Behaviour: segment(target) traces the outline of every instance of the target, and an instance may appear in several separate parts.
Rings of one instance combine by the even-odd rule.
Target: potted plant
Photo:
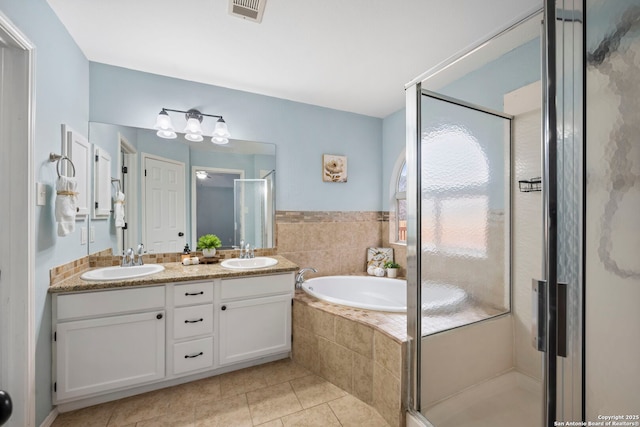
[[[206,234],[199,237],[197,244],[197,249],[203,251],[203,256],[207,258],[215,256],[216,252],[216,248],[220,247],[222,244],[220,239],[216,235],[212,234]]]
[[[397,272],[400,267],[400,265],[392,261],[389,261],[385,262],[384,267],[386,269],[387,275],[390,278],[396,278],[397,276]]]

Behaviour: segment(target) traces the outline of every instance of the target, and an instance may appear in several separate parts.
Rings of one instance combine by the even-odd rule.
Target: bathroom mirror
[[[89,141],[109,152],[113,160],[111,174],[115,179],[111,189],[113,194],[120,190],[125,194],[124,210],[126,227],[117,227],[113,212],[106,220],[91,220],[88,254],[92,254],[107,249],[112,249],[114,254],[120,254],[123,248],[136,247],[141,241],[149,252],[181,252],[186,242],[195,250],[198,236],[209,233],[219,235],[224,248],[230,248],[243,240],[255,247],[274,247],[276,144],[231,139],[227,145],[216,145],[210,142],[189,142],[180,135],[175,139],[160,139],[154,130],[91,122],[89,128]],[[243,186],[234,191],[235,180],[246,181],[261,180],[264,184],[258,189]],[[246,200],[240,204],[236,202],[240,197]]]

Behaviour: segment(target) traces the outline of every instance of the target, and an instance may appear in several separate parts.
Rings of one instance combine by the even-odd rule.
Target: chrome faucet
[[[135,261],[132,260],[132,265],[142,265],[144,264],[142,256],[143,256],[144,250],[144,244],[140,243],[137,248],[136,254]]]
[[[295,280],[295,287],[296,289],[300,289],[302,285],[305,280],[304,278],[304,274],[308,271],[313,271],[311,272],[317,273],[316,269],[312,267],[308,267],[300,270],[299,271],[296,275]]]
[[[240,243],[240,253],[239,258],[242,259],[247,259],[254,258],[255,256],[254,248],[252,248],[250,244],[248,243],[247,242],[245,246],[243,239]]]
[[[125,267],[132,266],[133,264],[133,255],[134,253],[132,248],[130,248],[125,251],[123,251],[123,254],[121,263],[121,267]]]

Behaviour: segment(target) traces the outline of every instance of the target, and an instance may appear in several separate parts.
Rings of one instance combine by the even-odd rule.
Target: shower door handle
[[[546,352],[547,321],[547,282],[543,280],[532,279],[532,343],[533,347],[542,352]],[[567,284],[563,283],[557,283],[557,309],[555,314],[556,318],[557,332],[557,356],[567,357]]]
[[[532,309],[531,313],[532,317],[531,328],[532,340],[532,344],[535,349],[542,352],[546,352],[546,294],[545,290],[547,282],[544,280],[532,279]]]

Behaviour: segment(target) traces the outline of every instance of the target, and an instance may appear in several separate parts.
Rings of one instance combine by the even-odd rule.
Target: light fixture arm
[[[203,116],[210,117],[214,117],[219,119],[223,119],[223,116],[219,115],[215,115],[202,113],[199,110],[195,109],[191,109],[187,111],[172,109],[166,108],[162,108],[162,111],[168,112],[167,111],[179,113],[184,113],[187,119],[192,118],[196,118],[201,122],[202,122],[202,118]]]

